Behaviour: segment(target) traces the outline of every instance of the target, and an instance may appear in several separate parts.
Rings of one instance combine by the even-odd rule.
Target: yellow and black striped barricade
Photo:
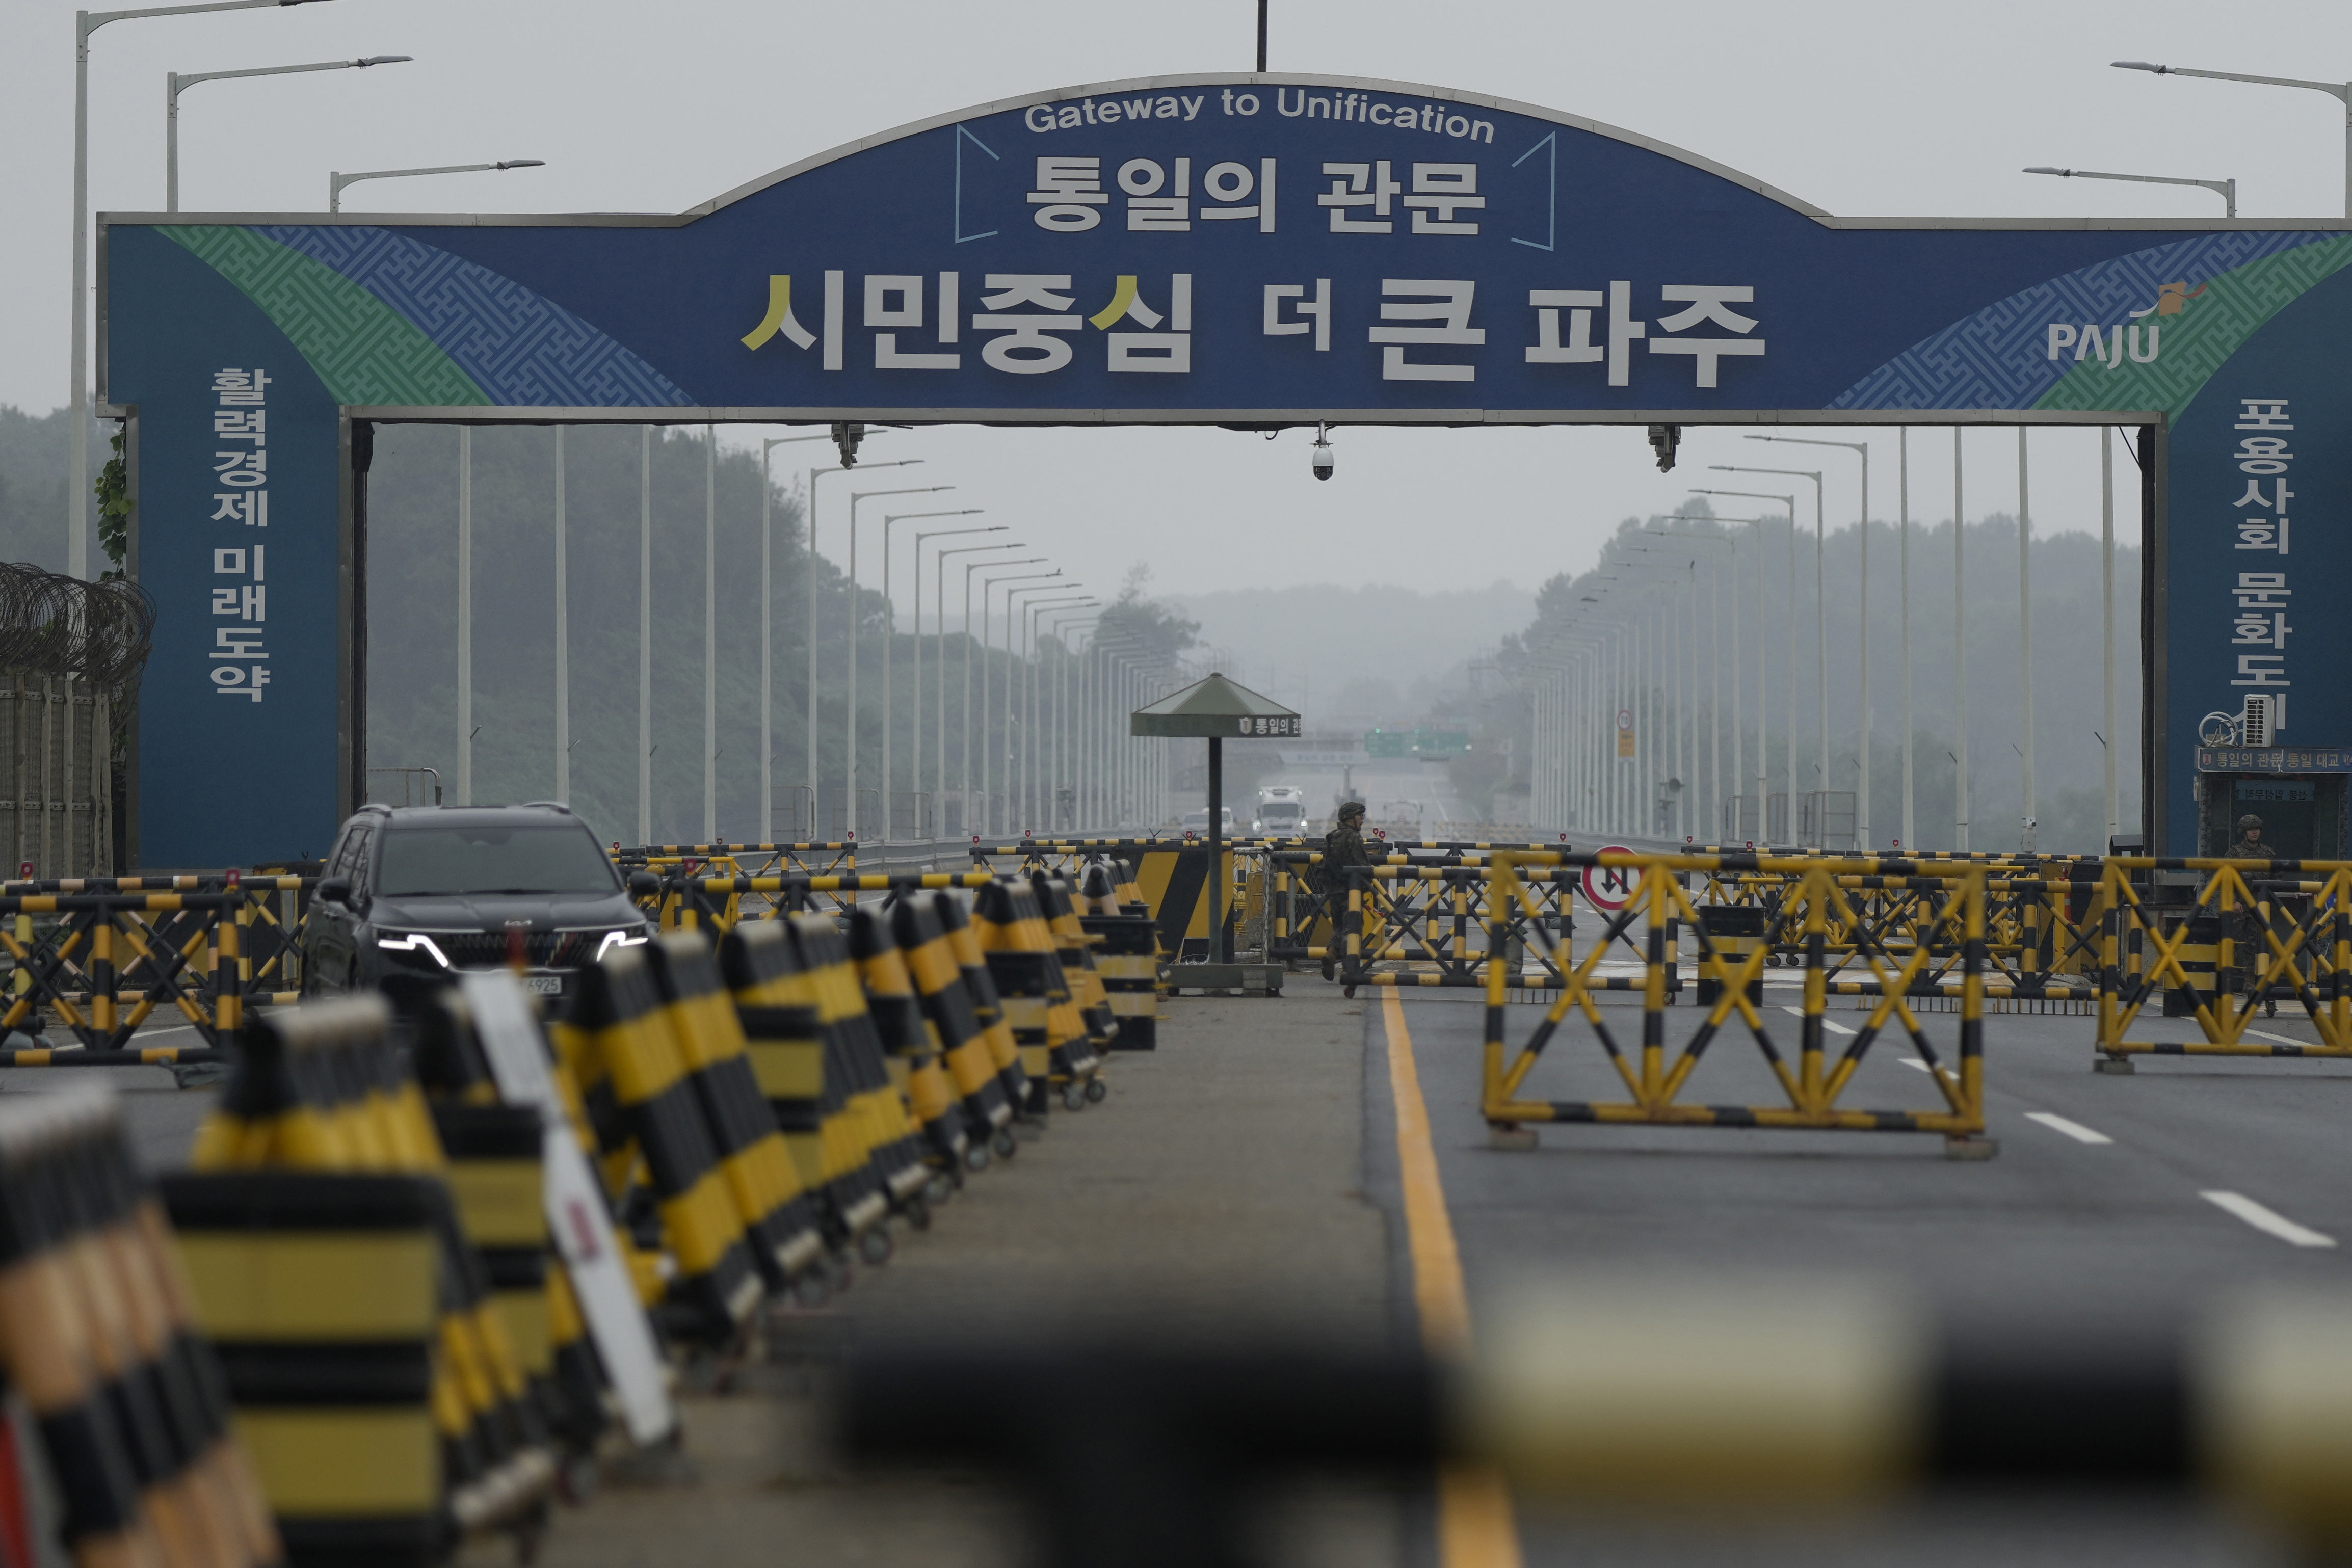
[[[1013,1109],[998,1077],[998,1067],[974,1000],[967,989],[952,942],[939,919],[931,900],[918,895],[895,899],[888,912],[891,927],[950,1082],[961,1103],[971,1144],[965,1154],[968,1167],[975,1171],[985,1167],[990,1153],[1009,1157],[1018,1147],[1009,1129]]]
[[[1124,1051],[1148,1051],[1157,1048],[1159,965],[1156,927],[1147,917],[1120,915],[1088,915],[1081,917],[1085,931],[1099,942],[1093,960],[1118,1029],[1112,1048]]]
[[[885,1052],[889,1072],[927,1141],[930,1162],[956,1183],[976,1150],[961,1103],[940,1059],[941,1044],[924,1011],[886,915],[873,907],[860,905],[848,915],[847,939],[870,1015]],[[986,1145],[978,1145],[977,1169],[987,1165]]]
[[[249,1449],[289,1557],[296,1564],[427,1564],[442,1560],[457,1536],[436,1406],[445,1385],[435,1368],[442,1305],[440,1227],[447,1200],[438,1181],[420,1176],[262,1169],[168,1175],[162,1183],[204,1330],[218,1347],[240,1435]]]
[[[247,1454],[232,1435],[218,1363],[195,1318],[168,1228],[134,1164],[113,1096],[96,1088],[11,1098],[0,1110],[0,1380],[24,1403],[59,1507],[47,1521],[79,1563],[267,1564],[283,1554]],[[58,1562],[53,1542],[42,1541],[29,1562]],[[11,1457],[10,1482],[22,1473]]]
[[[971,1002],[1003,1097],[1016,1122],[1025,1120],[1030,1098],[1029,1082],[1014,1032],[976,932],[961,901],[945,891],[929,894],[932,911],[946,936]]]
[[[749,1059],[745,1035],[709,943],[698,932],[672,932],[648,947],[676,1041],[739,1212],[744,1217],[751,1256],[771,1294],[788,1293],[795,1278],[818,1261],[824,1249],[824,1239],[791,1155]]]
[[[390,1007],[381,996],[361,995],[310,1004],[258,1019],[246,1034],[239,1061],[196,1138],[191,1161],[199,1170],[271,1169],[423,1175],[443,1182],[447,1166],[419,1086],[390,1034]],[[466,1236],[445,1186],[438,1186],[441,1216],[438,1226],[440,1313],[433,1408],[440,1432],[450,1517],[462,1531],[507,1527],[530,1539],[540,1529],[556,1475],[549,1432],[495,1305],[487,1272]]]
[[[1234,850],[1228,844],[1221,850],[1216,875],[1212,876],[1207,844],[1162,844],[1141,852],[1135,881],[1159,929],[1161,945],[1176,962],[1204,961],[1210,952],[1211,889],[1214,887],[1215,917],[1225,925],[1226,953],[1232,953],[1236,912],[1234,878]]]
[[[447,1179],[465,1236],[481,1260],[491,1301],[530,1391],[552,1429],[568,1432],[577,1428],[582,1414],[570,1408],[577,1396],[559,1380],[555,1361],[554,1312],[550,1295],[551,1248],[544,1199],[543,1130],[537,1107],[444,1103],[432,1105],[436,1134],[447,1157]]]
[[[1070,883],[1065,879],[1034,873],[1029,880],[1051,935],[1087,1037],[1097,1052],[1108,1050],[1117,1034],[1118,1022],[1093,960],[1093,944],[1073,905]],[[1098,1101],[1104,1096],[1097,1087],[1099,1079],[1088,1083],[1088,1099]]]
[[[951,1180],[930,1167],[930,1147],[895,1078],[845,936],[833,916],[801,915],[788,923],[802,962],[815,982],[824,1025],[828,1031],[827,1080],[838,1077],[892,1208],[919,1228],[929,1224],[929,1205],[950,1196]],[[874,1264],[887,1260],[894,1246],[887,1227],[876,1226],[859,1235],[859,1255]]]
[[[1580,965],[1555,955],[1566,982],[1529,1036],[1515,1047],[1508,1039],[1507,978],[1497,965],[1488,975],[1482,1104],[1498,1146],[1524,1147],[1533,1141],[1529,1124],[1562,1122],[1938,1133],[1954,1158],[1987,1158],[1996,1146],[1984,1137],[1982,1051],[1984,872],[1977,867],[1936,868],[1956,885],[1937,913],[1938,934],[1964,952],[1958,1063],[1944,1064],[1906,998],[1927,963],[1927,944],[1899,966],[1863,937],[1881,998],[1834,1064],[1825,1060],[1825,934],[1832,916],[1859,926],[1838,873],[1922,874],[1916,862],[1741,856],[1497,853],[1489,890],[1489,922],[1499,947],[1510,899],[1528,901],[1518,865],[1601,865],[1639,873],[1627,911],[1641,910],[1648,926],[1641,1041],[1632,1059],[1619,1046],[1594,998],[1593,970],[1609,947],[1598,943]],[[1793,1067],[1777,1046],[1748,991],[1764,967],[1760,949],[1735,967],[1717,952],[1675,873],[1748,862],[1796,876],[1783,910],[1803,935],[1806,974],[1799,1049]],[[1933,1111],[1850,1110],[1838,1102],[1889,1021],[1900,1022],[1945,1103]],[[1713,1040],[1736,1013],[1750,1033],[1788,1103],[1763,1106],[1689,1103],[1681,1098]],[[1571,1012],[1580,1013],[1630,1096],[1621,1103],[1528,1099],[1526,1082]],[[1694,928],[1700,976],[1717,982],[1716,999],[1685,1044],[1669,1058],[1666,1038],[1667,921],[1677,916]]]
[[[581,973],[564,1019],[551,1032],[575,1032],[583,1039],[577,1049],[558,1051],[578,1062],[608,1174],[643,1166],[659,1218],[663,1242],[677,1266],[666,1291],[662,1321],[680,1338],[727,1348],[738,1341],[761,1299],[761,1286],[736,1200],[658,993],[651,960],[643,947],[618,947]],[[606,1093],[617,1114],[597,1118],[594,1102]]]
[[[1030,1084],[1030,1112],[1043,1113],[1050,1093],[1057,1091],[1066,1110],[1081,1110],[1087,1102],[1086,1083],[1101,1063],[1087,1038],[1055,943],[1031,886],[1024,881],[1000,878],[978,891],[972,915],[974,930],[1004,1006]]]
[[[2098,996],[2095,1071],[2127,1073],[2138,1055],[2309,1057],[2352,1057],[2352,862],[2260,861],[2195,858],[2112,857],[2104,865],[2101,900],[2105,909]],[[2152,994],[2182,997],[2203,1038],[2192,1041],[2152,1042],[2126,1038]],[[2189,909],[2147,903],[2135,873],[2180,871],[2205,873],[2196,901]],[[2265,1038],[2255,1024],[2281,999],[2297,1003],[2320,1037],[2317,1044],[2304,1045]]]
[[[1716,954],[1729,967],[1745,970],[1749,956],[1767,946],[1769,922],[1766,909],[1756,904],[1700,904],[1698,925],[1704,929]],[[1703,975],[1696,983],[1696,1000],[1701,1007],[1710,1007],[1717,1000],[1721,980]],[[1761,975],[1749,983],[1747,995],[1750,1003],[1759,1005],[1764,1001]]]
[[[84,1049],[72,1054],[74,1066],[214,1067],[228,1061],[221,1049],[242,1023],[245,990],[239,946],[244,896],[233,891],[39,894],[0,897],[0,943],[14,963],[18,987],[0,1018],[0,1030],[39,1032],[41,1009],[51,1009]],[[140,1049],[128,1044],[140,1027],[163,1009],[197,1032],[203,1045]],[[45,1048],[0,1051],[0,1066],[63,1065]],[[23,922],[7,916],[54,916],[47,932],[28,939]]]
[[[848,1078],[823,1012],[814,978],[805,968],[787,922],[755,922],[737,926],[722,939],[719,956],[745,1035],[748,1058],[803,1186],[813,1197],[815,1218],[828,1248],[844,1251],[855,1246],[860,1235],[887,1220],[890,1204],[866,1119],[855,1111],[845,1087]],[[806,1305],[820,1305],[833,1285],[830,1268],[803,1275],[795,1293]]]
[[[745,919],[770,919],[817,910],[839,914],[853,908],[860,893],[904,894],[911,891],[977,886],[987,878],[985,873],[919,873],[712,875],[677,873],[659,883],[666,928],[696,928],[714,936]],[[748,906],[746,897],[764,901]]]

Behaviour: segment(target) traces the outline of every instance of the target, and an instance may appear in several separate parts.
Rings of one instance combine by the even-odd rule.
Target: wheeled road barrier
[[[1489,948],[1499,951],[1507,936],[1509,904],[1533,906],[1518,866],[1598,865],[1638,873],[1638,884],[1621,919],[1640,909],[1649,925],[1638,1058],[1629,1062],[1593,998],[1592,972],[1607,944],[1573,966],[1539,925],[1533,928],[1567,982],[1530,1034],[1515,1046],[1508,1040],[1507,977],[1500,965],[1488,967],[1482,1106],[1500,1146],[1526,1146],[1528,1124],[1562,1122],[1942,1133],[1954,1157],[1986,1157],[1995,1146],[1983,1137],[1982,1049],[1984,871],[1980,867],[1921,868],[1911,862],[1731,856],[1497,854],[1488,889]],[[1947,1068],[1907,1004],[1905,994],[1926,967],[1932,944],[1923,943],[1899,965],[1864,932],[1860,939],[1882,998],[1834,1065],[1825,1061],[1825,933],[1833,915],[1861,927],[1838,874],[1851,870],[1865,874],[1936,875],[1954,884],[1933,917],[1935,933],[1961,948],[1964,971],[1958,1062]],[[1801,918],[1807,960],[1801,1031],[1794,1069],[1774,1042],[1749,990],[1762,971],[1762,950],[1735,967],[1716,948],[1677,873],[1738,868],[1751,860],[1758,869],[1794,875],[1783,917]],[[1883,1029],[1898,1019],[1946,1103],[1937,1111],[1847,1110],[1838,1103]],[[1785,1105],[1748,1106],[1685,1103],[1680,1097],[1716,1036],[1736,1011],[1787,1097]],[[1526,1082],[1571,1010],[1580,1012],[1629,1093],[1622,1103],[1525,1099]],[[1693,929],[1701,977],[1717,982],[1716,999],[1687,1042],[1668,1061],[1664,1011],[1671,963],[1664,945],[1667,923],[1677,917]]]
[[[2135,1056],[2352,1057],[2352,862],[2117,857],[2104,862],[2095,1069],[2128,1073]],[[2189,1042],[2131,1040],[2128,1033],[2149,1000],[2162,992],[2166,1011],[2194,1017],[2204,1038]],[[2203,874],[2194,904],[2188,907],[2152,905],[2135,883],[2148,873],[2189,872]],[[2297,1007],[2321,1037],[2315,1045],[2266,1038],[2255,1025],[2283,1000]]]

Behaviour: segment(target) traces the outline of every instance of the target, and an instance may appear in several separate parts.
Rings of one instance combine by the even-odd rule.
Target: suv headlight
[[[640,927],[634,930],[627,928],[616,929],[604,933],[594,956],[594,961],[601,961],[614,947],[642,945],[650,939],[646,928]]]
[[[389,934],[379,936],[376,945],[383,950],[428,956],[437,966],[446,969],[451,967],[447,957],[429,936],[422,932],[402,935]]]

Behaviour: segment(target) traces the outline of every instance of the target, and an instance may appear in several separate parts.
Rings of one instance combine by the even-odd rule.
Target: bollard
[[[1013,1112],[997,1075],[997,1064],[950,940],[929,901],[910,899],[897,902],[890,914],[891,926],[954,1089],[961,1099],[971,1141],[965,1156],[969,1169],[984,1169],[991,1150],[1002,1156],[1018,1149],[1008,1129]]]
[[[824,1245],[789,1151],[748,1060],[746,1037],[709,944],[696,932],[669,933],[647,948],[676,1041],[739,1212],[744,1217],[751,1255],[770,1293],[782,1293],[821,1256]]]

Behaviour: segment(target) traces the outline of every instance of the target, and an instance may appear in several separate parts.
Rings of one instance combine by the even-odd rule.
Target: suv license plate
[[[527,975],[520,977],[523,987],[529,993],[549,996],[560,996],[562,992],[562,980],[560,975]]]

